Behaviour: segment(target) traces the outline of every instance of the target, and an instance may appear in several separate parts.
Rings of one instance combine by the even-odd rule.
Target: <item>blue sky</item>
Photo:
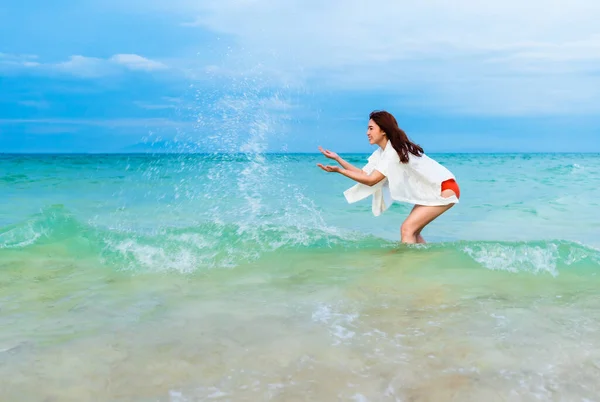
[[[222,151],[272,151],[313,152],[319,144],[340,152],[371,152],[365,134],[368,112],[384,108],[395,114],[400,124],[427,152],[600,151],[600,11],[600,3],[594,0],[520,1],[510,0],[493,4],[472,0],[413,2],[334,0],[324,3],[311,0],[266,0],[174,1],[10,0],[0,5],[0,152],[119,152],[145,149],[140,143],[170,141],[177,150]]]

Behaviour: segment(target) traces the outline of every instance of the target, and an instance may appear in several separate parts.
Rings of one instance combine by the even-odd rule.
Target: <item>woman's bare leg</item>
[[[422,244],[426,243],[424,239],[420,234],[424,227],[445,212],[454,206],[454,204],[448,204],[450,205],[438,206],[431,206],[415,205],[413,209],[401,227],[401,241],[404,243],[413,244],[417,243]],[[446,198],[456,194],[451,190],[444,190],[441,195]]]
[[[426,244],[426,242],[424,238],[423,238],[421,234],[421,230],[420,230],[415,234],[416,238],[416,243],[419,244]],[[413,208],[413,212],[414,210],[416,206],[414,207]]]

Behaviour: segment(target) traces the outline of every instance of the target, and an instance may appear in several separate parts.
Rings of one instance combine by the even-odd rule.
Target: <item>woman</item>
[[[348,202],[355,202],[368,196],[373,195],[373,213],[377,215],[386,210],[393,201],[409,202],[415,205],[401,227],[401,242],[406,243],[426,243],[421,234],[424,227],[459,202],[460,190],[453,174],[446,168],[426,155],[420,146],[410,141],[406,134],[398,125],[394,116],[384,110],[370,113],[367,134],[370,144],[378,145],[378,149],[369,157],[367,165],[360,169],[347,162],[335,153],[319,147],[319,149],[326,157],[339,163],[342,167],[316,164],[322,169],[328,172],[338,172],[358,183],[344,193]]]

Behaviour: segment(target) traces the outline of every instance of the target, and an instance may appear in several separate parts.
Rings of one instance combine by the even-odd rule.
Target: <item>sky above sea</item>
[[[0,6],[0,152],[131,152],[155,150],[218,152],[316,152],[319,145],[341,152],[372,152],[365,135],[369,111],[382,108],[393,113],[409,136],[430,152],[600,152],[600,27],[597,23],[600,3],[588,0],[523,3],[513,0],[491,4],[467,0],[450,3],[432,1],[424,3],[380,1],[301,1],[271,2],[263,0],[202,2],[188,0],[160,1],[9,1]]]

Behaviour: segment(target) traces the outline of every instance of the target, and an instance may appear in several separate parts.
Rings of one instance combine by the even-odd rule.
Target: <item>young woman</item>
[[[402,243],[426,243],[421,234],[424,227],[459,202],[460,190],[453,174],[446,168],[426,155],[420,146],[410,141],[406,134],[398,125],[394,116],[385,111],[374,111],[369,117],[367,136],[371,145],[375,144],[379,147],[369,158],[367,164],[361,169],[352,165],[333,152],[319,147],[324,156],[339,163],[342,167],[316,164],[326,172],[338,172],[358,183],[343,193],[349,202],[355,202],[368,196],[373,195],[373,212],[376,216],[386,210],[393,201],[407,202],[415,205],[401,227],[400,233]]]

